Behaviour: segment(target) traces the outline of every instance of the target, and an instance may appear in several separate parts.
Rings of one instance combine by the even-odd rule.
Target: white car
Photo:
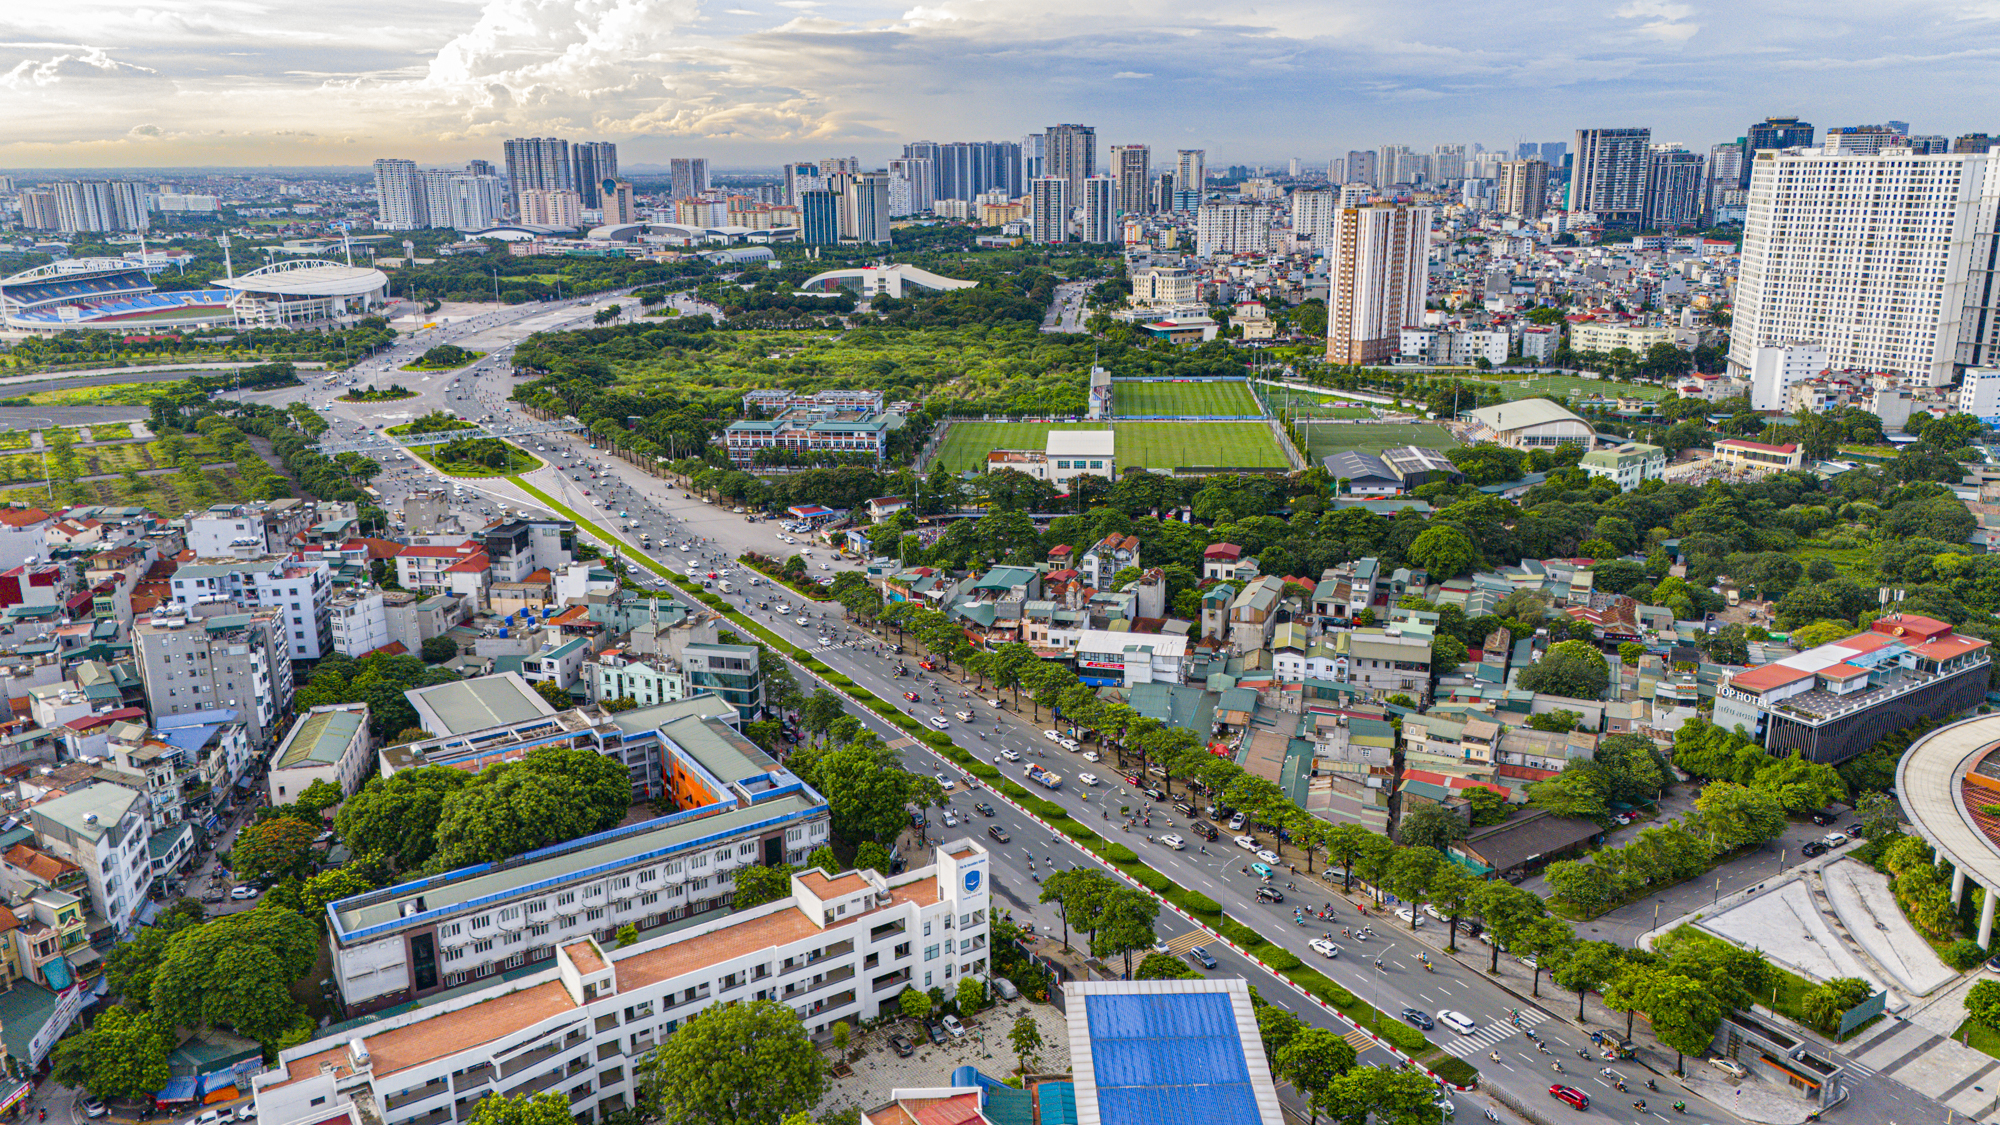
[[[796,620],[797,625],[804,628],[810,624],[810,619],[804,616],[799,616]]]
[[[256,898],[259,892],[255,886],[242,885],[233,888],[230,893],[230,899],[235,900],[246,900]]]
[[[1012,749],[1002,749],[1001,754],[1002,758],[1008,761],[1012,762],[1020,760],[1020,754]]]
[[[940,716],[932,716],[927,720],[933,727],[939,730],[948,730],[950,725],[947,720]]]
[[[1054,742],[1061,742],[1063,736],[1057,731],[1053,730],[1044,730],[1042,733],[1047,740]]]
[[[1831,832],[1822,837],[1821,842],[1829,848],[1838,847],[1847,843],[1849,838],[1842,832]]]
[[[1082,756],[1086,761],[1095,762],[1101,761],[1101,755],[1095,750],[1087,750],[1083,752]]]
[[[1414,915],[1412,910],[1406,906],[1395,910],[1395,916],[1404,923],[1420,928],[1423,923],[1421,917]]]
[[[1442,921],[1448,921],[1444,914],[1441,913],[1435,905],[1427,903],[1423,908],[1423,913],[1435,920]]]
[[[1312,939],[1309,945],[1312,950],[1324,957],[1330,959],[1338,957],[1341,949],[1331,942],[1323,938]]]
[[[1080,784],[1089,787],[1095,787],[1098,783],[1098,778],[1092,773],[1086,772],[1082,772],[1077,775],[1077,779]]]
[[[1159,838],[1160,843],[1174,850],[1184,850],[1185,843],[1182,837],[1170,834]]]
[[[1275,866],[1280,863],[1280,857],[1274,852],[1267,849],[1265,850],[1260,850],[1255,853],[1257,859],[1266,864]]]
[[[955,1015],[945,1015],[941,1021],[946,1031],[954,1038],[963,1038],[966,1034],[966,1030]]]
[[[973,721],[973,715],[970,711],[961,710],[954,713],[956,717],[960,722],[969,723]]]
[[[1436,1013],[1436,1020],[1451,1028],[1459,1034],[1469,1036],[1474,1034],[1477,1030],[1477,1024],[1465,1014],[1451,1010],[1441,1010]]]
[[[1073,752],[1080,749],[1080,744],[1072,739],[1065,738],[1059,740],[1059,744],[1065,749]]]
[[[1234,838],[1234,843],[1241,849],[1254,852],[1258,850],[1258,842],[1253,836],[1243,835]]]
[[[940,773],[934,775],[941,789],[948,792],[955,788],[955,780]]]
[[[227,1125],[235,1119],[231,1110],[214,1110],[202,1114],[194,1119],[191,1125]]]
[[[958,823],[955,812],[948,809],[944,812],[943,823],[948,827],[955,827]]]

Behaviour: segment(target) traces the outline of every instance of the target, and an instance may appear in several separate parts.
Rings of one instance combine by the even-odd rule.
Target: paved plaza
[[[1009,1031],[1022,1014],[1035,1017],[1044,1043],[1031,1062],[1034,1072],[1052,1075],[1070,1072],[1067,1019],[1053,1004],[1022,1001],[992,1006],[966,1022],[967,1036],[933,1047],[924,1036],[922,1028],[907,1020],[897,1020],[856,1037],[849,1051],[861,1051],[849,1077],[833,1079],[814,1115],[823,1116],[851,1105],[865,1112],[890,1102],[893,1089],[948,1087],[953,1069],[969,1064],[994,1079],[1005,1079],[1017,1065],[1009,1041]],[[900,1032],[919,1044],[915,1055],[900,1059],[889,1046],[890,1035]]]

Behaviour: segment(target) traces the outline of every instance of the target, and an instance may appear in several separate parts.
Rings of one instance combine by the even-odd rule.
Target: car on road
[[[961,710],[954,713],[959,722],[970,723],[974,721],[974,715],[969,711]]]
[[[1309,947],[1315,952],[1328,959],[1337,958],[1340,952],[1340,947],[1323,938],[1316,938],[1309,943]]]
[[[955,1014],[943,1016],[942,1022],[945,1029],[953,1038],[963,1038],[966,1034],[966,1030]]]
[[[944,813],[943,818],[943,822],[946,827],[956,827],[958,823],[957,817],[954,810],[947,809]]]
[[[1477,1032],[1477,1024],[1469,1017],[1462,1013],[1451,1010],[1440,1010],[1437,1014],[1437,1020],[1461,1035],[1471,1036]]]
[[[907,700],[913,702],[921,701],[917,693],[907,691],[903,693],[903,697]]]
[[[247,900],[256,898],[259,893],[258,889],[252,886],[243,885],[232,888],[229,897],[233,900]]]
[[[995,809],[991,804],[984,802],[978,802],[973,807],[975,812],[985,817],[991,817],[995,816]]]
[[[1285,900],[1285,895],[1275,887],[1261,886],[1256,889],[1255,895],[1256,901],[1269,903],[1282,904]]]
[[[1080,750],[1080,745],[1076,740],[1065,738],[1058,741],[1064,749],[1074,752]]]
[[[899,1057],[911,1057],[915,1052],[916,1046],[909,1038],[901,1034],[892,1034],[890,1042],[892,1048]]]
[[[1174,850],[1184,850],[1185,846],[1185,842],[1183,838],[1178,835],[1171,834],[1160,837],[1158,842]]]
[[[1063,737],[1060,732],[1050,729],[1046,729],[1041,732],[1047,740],[1060,743]]]
[[[937,772],[934,776],[941,789],[947,791],[952,791],[955,787],[955,783],[953,779]]]
[[[1245,850],[1254,852],[1259,850],[1259,842],[1254,836],[1246,835],[1241,835],[1234,838],[1235,845]]]
[[[1215,827],[1203,821],[1195,820],[1190,825],[1190,829],[1196,834],[1201,836],[1206,840],[1213,842],[1218,838],[1219,833]]]
[[[1102,758],[1101,754],[1095,750],[1087,750],[1082,753],[1084,760],[1091,762],[1099,762]]]
[[[1153,952],[1165,955],[1170,955],[1171,948],[1167,941],[1163,939],[1157,939],[1150,948]]]
[[[1093,787],[1097,785],[1099,780],[1095,774],[1088,772],[1082,772],[1077,775],[1077,780],[1081,784],[1088,787]]]
[[[1279,864],[1280,860],[1277,854],[1268,850],[1259,850],[1255,854],[1258,859],[1268,865],[1274,865]]]
[[[1020,754],[1012,749],[1002,749],[1001,756],[1004,760],[1012,762],[1020,760]]]
[[[997,825],[993,825],[988,828],[987,835],[996,842],[1004,844],[1009,842],[1011,837],[1004,829]]]
[[[1217,962],[1204,946],[1198,945],[1190,948],[1186,955],[1188,959],[1203,968],[1211,970],[1217,968]]]
[[[1249,864],[1250,871],[1261,878],[1268,879],[1274,876],[1273,870],[1265,864],[1261,862]]]
[[[940,716],[932,716],[927,720],[933,727],[941,731],[949,729],[950,725],[949,721]]]
[[[1825,854],[1828,850],[1826,845],[1818,841],[1807,841],[1801,848],[1802,854],[1809,859]]]
[[[809,618],[802,615],[796,618],[796,624],[801,627],[805,627],[809,625]]]
[[[1823,836],[1820,842],[1831,848],[1838,847],[1848,842],[1849,838],[1845,834],[1838,832],[1832,832]]]
[[[1395,916],[1402,922],[1418,927],[1422,926],[1422,917],[1414,915],[1412,910],[1406,907],[1396,909]]]
[[[1550,1095],[1576,1109],[1587,1111],[1590,1107],[1590,1098],[1588,1094],[1576,1088],[1560,1084],[1554,1084],[1549,1087]]]
[[[95,1118],[105,1116],[108,1112],[108,1108],[100,1099],[93,1097],[86,1097],[79,1103],[88,1118]]]
[[[227,1125],[234,1120],[233,1112],[225,1109],[208,1111],[193,1119],[190,1125]]]
[[[1400,1012],[1403,1019],[1422,1030],[1429,1030],[1435,1027],[1435,1022],[1429,1014],[1415,1008],[1407,1007]]]

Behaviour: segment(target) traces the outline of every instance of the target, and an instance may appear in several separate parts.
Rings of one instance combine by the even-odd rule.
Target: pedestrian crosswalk
[[[1510,1018],[1498,1019],[1469,1036],[1456,1036],[1453,1040],[1442,1045],[1442,1049],[1448,1053],[1462,1058],[1475,1051],[1492,1049],[1495,1045],[1520,1033],[1522,1029],[1514,1025]],[[1522,1025],[1530,1027],[1540,1024],[1549,1017],[1539,1009],[1527,1008],[1520,1011]]]
[[[1342,1038],[1359,1053],[1364,1053],[1377,1045],[1375,1039],[1366,1032],[1358,1029],[1354,1029],[1347,1032]]]
[[[1200,931],[1192,931],[1170,939],[1167,944],[1171,953],[1176,956],[1184,955],[1196,945],[1201,944],[1208,939],[1208,935]]]

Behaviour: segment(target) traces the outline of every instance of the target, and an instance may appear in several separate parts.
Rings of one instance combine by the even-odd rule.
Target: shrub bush
[[[1944,960],[1954,968],[1963,971],[1973,969],[1986,959],[1988,952],[1975,941],[1970,939],[1961,939],[1950,944],[1944,951]]]
[[[998,768],[984,762],[980,762],[975,759],[972,763],[968,764],[968,771],[977,777],[987,780],[994,780],[1003,776]]]
[[[1156,893],[1165,894],[1173,885],[1172,880],[1167,876],[1150,868],[1141,866],[1137,869],[1128,872],[1142,885]]]
[[[1221,913],[1221,908],[1211,897],[1183,888],[1177,888],[1165,895],[1168,901],[1190,913],[1204,915],[1216,915]]]
[[[1110,860],[1120,863],[1136,863],[1138,856],[1129,848],[1119,843],[1107,843],[1103,849],[1104,855]]]
[[[1289,951],[1268,943],[1252,948],[1252,954],[1272,968],[1280,972],[1303,968],[1303,962],[1294,954]]]
[[[1373,1028],[1375,1033],[1408,1055],[1415,1056],[1428,1051],[1431,1045],[1424,1035],[1413,1027],[1390,1020],[1385,1016],[1378,1026]]]
[[[1214,923],[1214,928],[1225,938],[1239,946],[1249,949],[1264,943],[1264,939],[1249,927],[1225,914],[1218,923]]]
[[[1023,787],[1015,783],[1002,780],[997,788],[999,792],[1018,803],[1029,799],[1033,796]]]
[[[1479,1073],[1476,1067],[1462,1059],[1447,1055],[1429,1067],[1433,1073],[1448,1083],[1460,1086],[1470,1086],[1476,1084]]]

